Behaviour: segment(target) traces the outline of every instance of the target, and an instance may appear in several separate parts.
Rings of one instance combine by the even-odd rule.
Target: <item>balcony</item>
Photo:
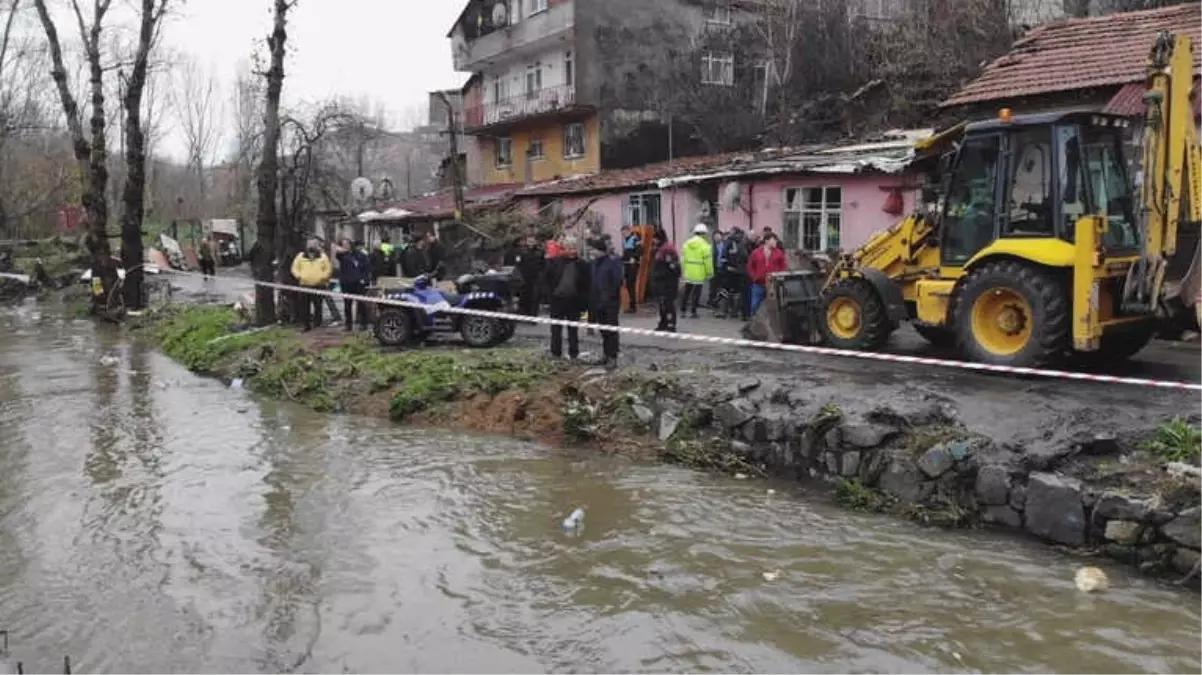
[[[492,131],[524,121],[540,117],[552,116],[559,113],[580,109],[575,99],[575,87],[568,85],[545,88],[497,101],[488,101],[482,104],[466,106],[464,111],[465,131],[469,133],[476,132]]]
[[[466,14],[463,22],[451,33],[454,69],[461,72],[473,72],[486,69],[489,65],[515,58],[532,55],[549,47],[570,34],[574,26],[574,1],[568,1],[549,6],[547,10],[525,17],[515,23],[499,27],[492,27],[486,23],[482,30],[477,28],[470,13]]]

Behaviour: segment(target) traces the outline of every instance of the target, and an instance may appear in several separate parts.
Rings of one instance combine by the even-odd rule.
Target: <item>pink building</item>
[[[557,208],[568,219],[599,226],[617,240],[622,224],[661,226],[671,239],[682,241],[699,221],[727,232],[733,227],[760,232],[766,226],[778,234],[787,248],[811,251],[850,250],[865,242],[875,232],[893,225],[905,213],[914,208],[918,185],[907,167],[914,141],[930,132],[898,133],[885,142],[852,146],[772,150],[689,158],[631,169],[611,171],[532,186],[515,192],[514,199],[532,214],[540,209]]]

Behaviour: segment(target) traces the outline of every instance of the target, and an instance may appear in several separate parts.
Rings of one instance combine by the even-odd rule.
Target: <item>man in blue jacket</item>
[[[621,306],[621,291],[624,281],[623,269],[621,260],[610,252],[608,242],[604,239],[598,239],[590,242],[592,258],[589,304],[589,316],[591,322],[601,325],[618,326]],[[611,369],[616,367],[619,350],[619,336],[617,332],[601,330],[604,359],[603,365]]]
[[[354,295],[364,295],[373,275],[370,260],[361,241],[353,243],[348,239],[344,239],[336,250],[339,267],[338,273],[341,292]],[[350,331],[354,328],[353,316],[357,314],[360,330],[367,330],[369,325],[367,306],[365,302],[344,299],[345,330]]]

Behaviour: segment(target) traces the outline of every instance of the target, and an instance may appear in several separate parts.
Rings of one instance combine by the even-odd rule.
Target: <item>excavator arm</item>
[[[1194,117],[1193,51],[1188,35],[1162,31],[1151,50],[1145,99],[1147,106],[1143,135],[1143,148],[1140,225],[1144,246],[1140,260],[1130,268],[1124,288],[1123,302],[1125,310],[1163,313],[1170,303],[1177,300],[1186,308],[1193,306],[1198,298],[1200,274],[1198,232],[1202,219],[1202,153]]]

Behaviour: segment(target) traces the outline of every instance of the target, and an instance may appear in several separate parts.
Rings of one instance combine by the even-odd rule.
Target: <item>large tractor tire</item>
[[[985,263],[970,273],[955,296],[952,313],[959,348],[970,360],[997,365],[1020,367],[1035,367],[1048,365],[1059,361],[1069,352],[1071,344],[1071,302],[1067,287],[1054,273],[1034,265],[1011,260]]]
[[[822,293],[821,300],[820,329],[826,343],[834,348],[868,351],[876,351],[884,347],[895,325],[888,317],[882,300],[870,282],[859,278],[842,279]]]
[[[1104,367],[1126,361],[1146,347],[1156,333],[1156,323],[1150,320],[1146,322],[1116,326],[1103,333],[1098,350],[1091,352],[1077,352],[1075,356],[1078,361],[1090,367]]]

